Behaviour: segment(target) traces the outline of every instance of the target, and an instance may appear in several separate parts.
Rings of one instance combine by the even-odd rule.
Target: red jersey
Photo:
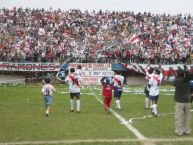
[[[103,95],[105,97],[110,97],[108,98],[112,97],[112,91],[114,88],[114,86],[113,85],[109,85],[103,84],[102,96]]]

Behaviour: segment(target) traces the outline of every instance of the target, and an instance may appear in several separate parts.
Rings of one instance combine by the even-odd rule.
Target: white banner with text
[[[82,67],[81,73],[82,77],[82,84],[88,85],[91,84],[96,85],[100,84],[100,79],[104,76],[113,76],[114,74],[114,72],[112,70],[112,65],[107,63],[71,63],[73,64],[69,64],[69,68],[77,68],[77,65],[81,65]]]

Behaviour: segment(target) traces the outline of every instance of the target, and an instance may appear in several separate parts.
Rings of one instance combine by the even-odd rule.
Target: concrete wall
[[[144,76],[128,76],[126,80],[127,84],[130,85],[144,85],[148,82],[146,81]]]
[[[144,85],[147,83],[147,79],[146,81],[144,76],[128,76],[126,80],[127,84],[130,85]],[[172,80],[162,80],[161,85],[172,85]]]
[[[0,85],[3,84],[25,84],[25,78],[23,76],[17,75],[10,75],[0,74]]]

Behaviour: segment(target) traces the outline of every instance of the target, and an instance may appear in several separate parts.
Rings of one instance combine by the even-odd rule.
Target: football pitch
[[[174,130],[175,118],[174,120],[175,103],[173,100],[174,88],[171,86],[161,86],[158,107],[159,117],[153,117],[150,110],[144,110],[144,98],[143,90],[144,86],[126,86],[122,95],[121,101],[122,107],[121,111],[115,109],[115,100],[112,98],[111,107],[111,111],[108,115],[104,110],[102,103],[103,99],[101,95],[101,86],[95,86],[83,87],[81,91],[81,113],[70,112],[70,103],[68,89],[67,85],[55,85],[56,91],[53,98],[51,109],[51,113],[49,117],[47,117],[43,114],[45,110],[41,92],[42,85],[37,84],[25,85],[6,86],[4,85],[0,86],[0,145],[11,145],[15,144],[20,145],[29,144],[27,145],[33,144],[37,145],[42,144],[56,144],[63,145],[61,144],[96,145],[118,145],[116,144],[125,145],[193,145],[193,139],[192,134],[190,135],[179,136],[175,135]],[[191,126],[193,130],[193,121]]]

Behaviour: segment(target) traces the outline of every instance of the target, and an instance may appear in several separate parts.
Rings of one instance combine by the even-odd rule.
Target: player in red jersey
[[[111,81],[109,77],[102,77],[101,81],[102,87],[103,85],[102,94],[104,98],[104,106],[107,113],[111,112],[110,111],[110,105],[112,98],[112,91],[114,88],[113,84],[111,84]]]

